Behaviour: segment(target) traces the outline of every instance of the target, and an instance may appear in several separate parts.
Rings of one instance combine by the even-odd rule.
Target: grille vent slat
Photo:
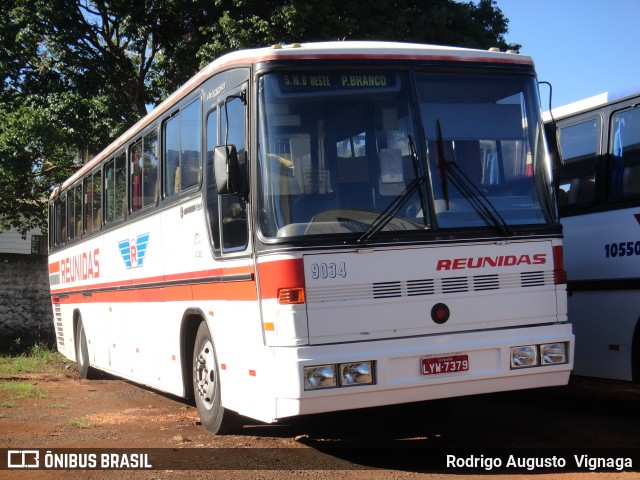
[[[64,347],[65,343],[64,338],[64,331],[63,327],[62,320],[61,308],[59,303],[53,303],[53,309],[55,326],[57,342],[59,347]]]
[[[538,271],[536,272],[527,272],[521,273],[521,286],[524,287],[542,286],[545,285],[545,271]]]
[[[402,296],[402,286],[400,280],[395,282],[382,282],[373,284],[373,294],[374,298],[393,298]]]
[[[469,289],[469,283],[467,277],[454,277],[450,278],[446,278],[442,279],[442,289],[443,293],[452,293],[467,292]]]
[[[474,291],[482,291],[500,289],[500,281],[499,277],[496,273],[495,275],[485,275],[477,276],[473,277]]]
[[[407,295],[410,296],[433,295],[435,292],[435,285],[433,279],[423,279],[421,280],[411,280],[407,281]]]

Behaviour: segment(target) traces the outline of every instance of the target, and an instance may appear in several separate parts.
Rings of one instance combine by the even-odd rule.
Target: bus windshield
[[[259,80],[259,223],[263,237],[280,238],[316,235],[351,235],[355,239],[388,233],[418,235],[422,232],[464,228],[494,229],[502,235],[509,235],[513,226],[557,224],[553,202],[548,159],[541,126],[535,79],[525,76],[416,73],[414,82],[409,71],[328,70],[324,71],[277,72],[265,74]]]

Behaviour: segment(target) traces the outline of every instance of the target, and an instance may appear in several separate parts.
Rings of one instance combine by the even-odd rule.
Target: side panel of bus
[[[640,314],[640,296],[637,289],[632,287],[640,269],[640,225],[635,217],[639,209],[625,209],[610,212],[568,217],[563,219],[565,230],[565,257],[571,290],[568,300],[569,318],[573,325],[576,338],[576,353],[574,370],[576,374],[632,381],[632,354],[634,333]],[[606,223],[606,229],[593,227]]]
[[[557,174],[559,189],[559,201],[565,240],[565,265],[568,275],[568,314],[576,335],[575,374],[625,380],[640,380],[639,352],[640,348],[640,246],[640,111],[638,97],[608,104],[562,118],[558,121],[564,164]]]

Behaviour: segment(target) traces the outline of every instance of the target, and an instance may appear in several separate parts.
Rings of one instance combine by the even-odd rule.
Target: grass
[[[58,371],[65,366],[68,362],[61,354],[41,345],[37,344],[29,349],[26,353],[16,356],[0,356],[0,377],[12,377],[22,373],[52,373]]]
[[[4,397],[0,407],[7,409],[16,407],[15,400],[28,398],[43,399],[48,397],[37,385],[29,383],[29,378],[21,379],[20,374],[52,373],[61,371],[69,363],[62,355],[42,345],[34,345],[25,353],[14,356],[0,355],[0,394]]]
[[[8,392],[12,398],[46,398],[46,394],[40,389],[35,385],[33,385],[26,383],[12,381],[0,383],[0,392]]]
[[[73,419],[71,422],[71,426],[72,426],[79,429],[88,429],[94,427],[95,425],[83,419]]]

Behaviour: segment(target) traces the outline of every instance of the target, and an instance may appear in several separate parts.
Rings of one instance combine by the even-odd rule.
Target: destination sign
[[[280,87],[283,92],[303,92],[320,91],[366,89],[382,89],[395,88],[397,83],[397,75],[392,73],[381,73],[372,71],[370,72],[343,72],[285,73],[280,75]]]

